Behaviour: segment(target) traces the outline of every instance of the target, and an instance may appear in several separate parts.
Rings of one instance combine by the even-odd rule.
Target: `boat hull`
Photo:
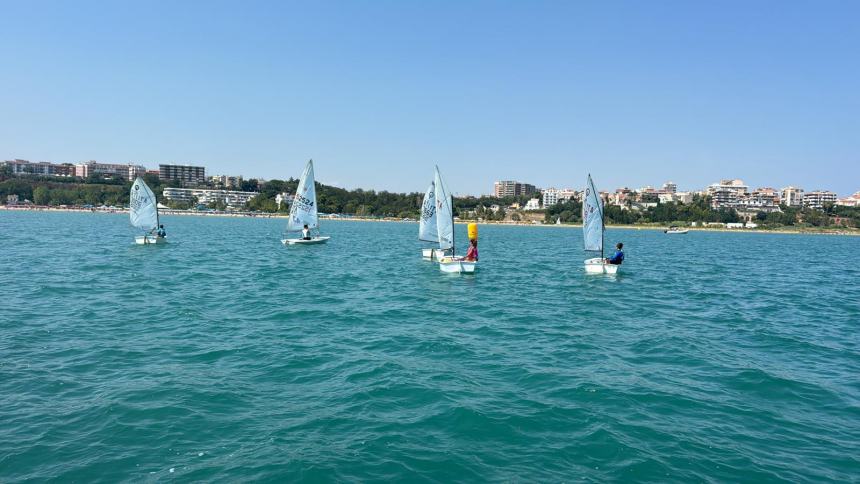
[[[331,238],[327,236],[325,237],[317,237],[307,240],[299,238],[300,239],[282,239],[282,243],[285,245],[307,245],[324,244]]]
[[[667,234],[685,234],[689,232],[689,230],[688,229],[685,229],[681,230],[665,230],[664,233]]]
[[[444,257],[448,256],[447,252],[437,248],[422,248],[422,258],[426,260],[439,260]]]
[[[474,273],[476,269],[477,261],[468,261],[455,258],[445,257],[439,260],[439,267],[441,272],[448,273],[454,273],[458,274],[467,273]]]
[[[603,258],[592,258],[584,261],[585,272],[588,274],[616,274],[620,266],[615,264],[607,264]]]
[[[166,244],[168,240],[164,237],[148,236],[135,236],[135,244],[140,245],[157,245]]]

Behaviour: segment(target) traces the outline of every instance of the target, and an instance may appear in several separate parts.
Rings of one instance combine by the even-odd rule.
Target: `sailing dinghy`
[[[286,238],[281,240],[284,245],[308,245],[326,243],[331,237],[319,236],[319,225],[313,165],[313,161],[309,160],[300,179],[291,208],[287,226],[287,232],[301,232],[306,224],[311,231],[317,230],[317,234],[309,239],[300,238]]]
[[[432,180],[424,196],[420,216],[418,237],[420,241],[438,243],[437,213],[435,193],[435,180]],[[422,257],[426,260],[438,260],[447,255],[445,251],[435,248],[422,248]]]
[[[446,190],[437,166],[436,168],[434,184],[434,195],[436,202],[436,216],[439,250],[450,254],[439,259],[440,271],[448,273],[474,273],[478,261],[468,261],[460,257],[455,256],[453,204],[453,198]]]
[[[131,225],[145,232],[144,234],[135,237],[135,243],[140,245],[159,244],[165,244],[168,240],[164,237],[158,237],[152,233],[157,230],[159,226],[159,218],[156,197],[152,191],[141,177],[137,177],[130,190],[130,206],[129,213]]]
[[[585,251],[599,251],[601,255],[599,258],[593,258],[584,260],[585,272],[589,274],[616,274],[620,265],[606,263],[604,256],[604,235],[605,229],[603,204],[598,191],[597,191],[589,173],[583,201],[583,238]]]

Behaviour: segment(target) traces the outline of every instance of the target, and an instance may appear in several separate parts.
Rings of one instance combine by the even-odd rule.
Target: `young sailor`
[[[302,236],[303,240],[311,240],[311,234],[309,228],[307,224],[306,223],[303,227],[302,232]]]
[[[464,259],[468,261],[473,261],[478,262],[478,256],[477,239],[470,239],[470,246]]]
[[[166,232],[164,228],[163,224],[158,226],[160,227],[159,228],[157,232],[157,237],[161,238],[165,238],[166,236]]]
[[[611,264],[618,265],[622,264],[624,258],[624,254],[622,249],[624,244],[620,242],[616,246],[616,251],[614,255],[610,258],[606,258],[606,263]]]

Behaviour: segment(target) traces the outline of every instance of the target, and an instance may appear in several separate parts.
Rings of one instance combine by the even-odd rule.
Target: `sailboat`
[[[300,179],[291,208],[286,230],[290,232],[301,232],[306,224],[311,231],[315,230],[319,231],[319,225],[313,164],[313,160],[309,160]],[[319,244],[327,242],[330,238],[321,236],[317,235],[308,239],[300,238],[286,238],[281,240],[284,245],[296,245]]]
[[[450,254],[439,259],[439,265],[440,271],[448,273],[474,273],[478,261],[467,261],[460,257],[455,256],[454,224],[453,207],[453,198],[446,190],[437,165],[435,174],[434,187],[436,206],[436,216],[439,250]]]
[[[591,274],[616,274],[620,265],[608,264],[603,256],[604,248],[604,235],[605,229],[603,203],[589,173],[583,201],[583,238],[585,251],[599,251],[601,255],[599,258],[593,258],[584,260],[585,272]]]
[[[558,217],[555,224],[557,225],[561,225],[560,217]]]
[[[137,177],[130,190],[130,206],[129,215],[131,225],[145,232],[144,234],[135,237],[135,243],[140,245],[159,244],[165,244],[168,240],[164,237],[158,237],[152,234],[159,226],[159,218],[156,197],[152,191],[141,177]]]
[[[424,196],[420,215],[418,237],[421,241],[438,243],[437,210],[435,192],[436,182],[432,180]],[[437,260],[448,254],[444,251],[440,249],[426,247],[422,249],[422,257],[427,260]]]

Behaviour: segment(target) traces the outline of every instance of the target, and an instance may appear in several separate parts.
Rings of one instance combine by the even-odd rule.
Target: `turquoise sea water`
[[[111,481],[365,480],[454,481],[859,481],[860,469],[860,238],[747,233],[694,233],[670,237],[656,231],[609,230],[608,242],[624,241],[628,260],[618,277],[583,275],[580,229],[480,226],[480,272],[472,276],[443,275],[434,264],[421,261],[415,223],[324,222],[323,231],[333,239],[325,246],[285,247],[279,243],[284,220],[187,217],[163,217],[171,242],[166,246],[134,247],[126,215],[0,212],[0,480]],[[457,226],[461,242],[467,229]]]

